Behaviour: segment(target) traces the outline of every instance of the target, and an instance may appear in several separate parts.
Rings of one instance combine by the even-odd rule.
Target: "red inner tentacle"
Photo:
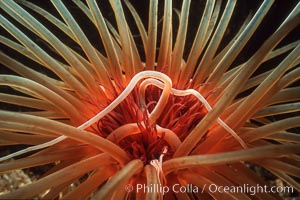
[[[118,144],[118,145],[134,158],[141,159],[144,163],[148,163],[154,159],[158,159],[161,154],[162,149],[167,146],[169,150],[163,160],[167,160],[172,157],[173,153],[169,145],[165,140],[165,132],[160,137],[156,129],[156,124],[160,126],[169,129],[175,133],[182,142],[186,138],[189,133],[201,120],[205,116],[207,112],[202,103],[197,98],[192,95],[182,97],[173,95],[170,96],[161,116],[157,120],[155,124],[150,125],[148,116],[154,109],[162,94],[162,90],[154,86],[150,86],[147,87],[145,95],[145,101],[146,105],[143,111],[141,109],[139,99],[138,86],[134,89],[132,93],[111,112],[106,116],[101,119],[98,123],[99,134],[102,136],[107,137],[111,132],[124,125],[130,123],[136,123],[141,133],[130,135],[122,139]]]

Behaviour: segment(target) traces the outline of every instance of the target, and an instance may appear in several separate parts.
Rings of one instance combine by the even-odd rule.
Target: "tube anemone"
[[[0,77],[0,143],[1,147],[0,168],[1,177],[16,170],[29,171],[36,167],[42,171],[36,179],[17,189],[0,192],[0,199],[36,198],[41,199],[157,199],[250,199],[254,196],[259,199],[277,199],[285,192],[294,195],[300,188],[296,178],[300,178],[299,161],[300,146],[299,127],[300,95],[299,81],[300,48],[299,37],[293,37],[300,22],[300,3],[290,1],[280,14],[279,22],[270,28],[266,25],[278,10],[279,1],[267,0],[255,5],[250,12],[241,14],[242,4],[233,0],[182,1],[180,5],[170,0],[162,2],[151,0],[147,6],[126,0],[97,1],[93,0],[82,1],[78,0],[69,1],[51,0],[39,5],[38,2],[21,0],[0,0],[1,12],[0,21],[2,26],[0,60],[2,65]],[[257,168],[273,175],[283,185],[275,187],[272,182],[252,169]],[[141,6],[149,11],[144,17]],[[267,36],[260,34],[267,31]]]

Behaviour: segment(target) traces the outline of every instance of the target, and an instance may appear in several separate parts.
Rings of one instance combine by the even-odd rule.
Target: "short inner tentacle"
[[[193,89],[181,90],[171,88],[171,93],[174,95],[179,96],[183,96],[192,95],[196,97],[200,102],[202,102],[205,107],[209,112],[210,110],[211,112],[212,108],[210,105],[202,95],[197,91]],[[216,121],[227,131],[239,142],[242,147],[246,149],[247,147],[246,143],[238,136],[236,132],[229,127],[219,116]],[[143,82],[147,81],[147,84],[151,84],[162,89],[164,87],[163,83],[160,82],[155,79],[148,79]]]

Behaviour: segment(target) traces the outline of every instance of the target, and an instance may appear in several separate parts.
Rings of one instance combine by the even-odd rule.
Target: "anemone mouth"
[[[165,156],[165,160],[170,159],[180,144],[205,115],[207,111],[201,102],[195,97],[193,95],[183,96],[170,95],[165,105],[162,109],[161,114],[157,119],[154,124],[149,122],[149,118],[148,113],[153,112],[162,94],[162,89],[155,86],[148,86],[144,94],[145,108],[141,108],[140,96],[138,86],[136,86],[134,90],[127,96],[125,100],[118,105],[111,113],[109,113],[99,121],[97,127],[99,131],[95,133],[98,134],[117,144],[123,149],[130,154],[132,158],[140,159],[146,164],[152,160],[158,158],[161,154],[163,147],[167,146],[169,150]],[[126,130],[127,134],[122,135],[115,132],[119,132],[123,129]],[[177,142],[171,142],[170,137]]]

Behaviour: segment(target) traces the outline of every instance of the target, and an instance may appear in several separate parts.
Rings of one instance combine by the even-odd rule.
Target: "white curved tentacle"
[[[102,118],[110,112],[122,102],[130,93],[141,79],[148,78],[156,78],[163,81],[164,82],[166,86],[164,90],[167,97],[170,93],[170,90],[172,86],[172,82],[170,78],[166,75],[160,72],[152,71],[142,71],[135,75],[121,94],[109,105],[93,117],[84,123],[77,127],[79,129],[85,129],[90,126],[94,123]],[[29,147],[0,158],[0,162],[4,161],[23,154],[33,151],[45,148],[56,144],[66,139],[67,137],[63,135],[45,143]],[[164,103],[165,99],[161,98],[157,105],[159,108],[163,106],[162,104]],[[152,113],[154,113],[153,116],[159,114],[159,109],[155,109]]]

